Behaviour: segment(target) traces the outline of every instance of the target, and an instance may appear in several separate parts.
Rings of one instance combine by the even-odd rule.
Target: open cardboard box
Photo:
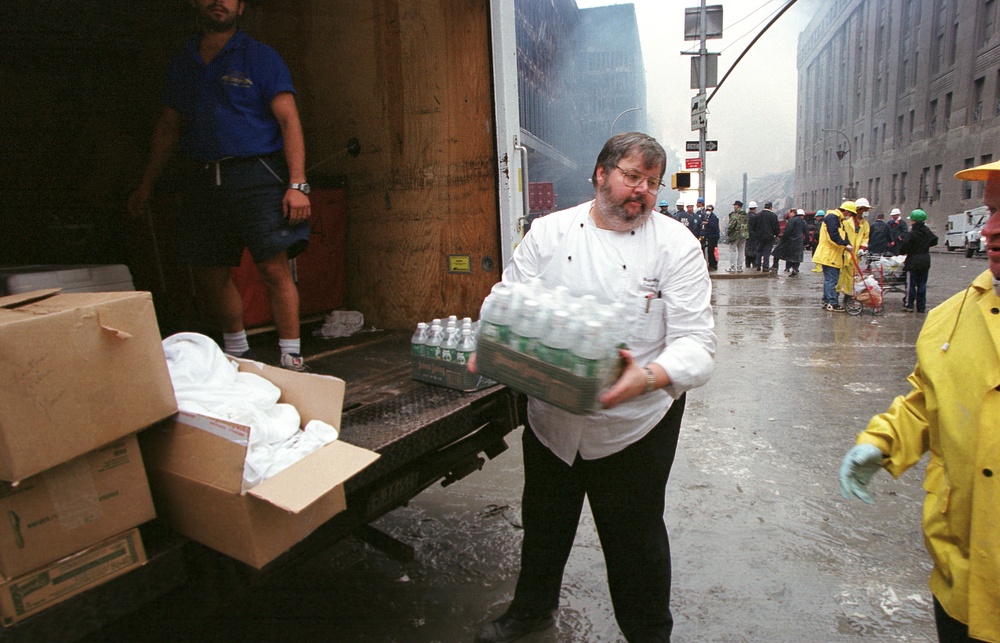
[[[187,412],[182,412],[143,433],[141,439],[158,516],[181,534],[254,567],[263,567],[346,507],[344,482],[376,460],[379,454],[336,440],[241,495],[240,491],[250,429],[244,425]],[[279,402],[293,404],[299,411],[303,425],[316,418],[339,428],[346,383],[334,377],[293,372],[239,359],[240,371],[256,373],[275,384],[283,391]]]
[[[151,295],[147,292],[60,293],[52,289],[0,297],[0,480],[18,481],[49,469],[166,418],[176,411],[176,400],[166,364]]]

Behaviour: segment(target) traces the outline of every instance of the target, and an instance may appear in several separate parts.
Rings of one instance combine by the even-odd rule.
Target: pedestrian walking
[[[903,239],[900,252],[906,256],[903,267],[908,277],[907,297],[903,309],[906,312],[924,313],[926,309],[926,287],[931,261],[929,248],[937,245],[938,239],[926,225],[927,213],[920,209],[916,209],[911,212],[908,218],[912,223],[912,228]]]
[[[733,202],[733,211],[728,215],[727,232],[727,238],[729,249],[730,266],[727,272],[732,273],[743,273],[745,263],[746,241],[749,235],[747,212],[742,209],[743,203],[739,199]]]
[[[714,205],[708,205],[705,210],[706,214],[702,224],[702,232],[703,246],[709,271],[718,271],[718,245],[721,234],[719,218],[714,214]]]
[[[757,229],[757,219],[759,215],[756,201],[750,201],[748,204],[747,218],[748,234],[745,251],[745,265],[747,269],[754,269],[755,265],[755,259],[759,250],[759,233]]]
[[[894,400],[888,411],[872,418],[844,458],[838,474],[844,498],[856,497],[869,504],[875,504],[868,484],[880,467],[898,478],[930,451],[923,487],[926,491],[922,516],[924,542],[933,563],[929,584],[934,600],[933,610],[940,642],[1000,641],[1000,487],[994,474],[1000,467],[1000,433],[996,429],[1000,415],[998,385],[1000,369],[1000,334],[996,333],[1000,301],[1000,161],[958,171],[955,178],[966,181],[987,181],[984,202],[991,214],[981,233],[987,240],[989,265],[964,292],[955,295],[930,312],[916,343],[917,364],[909,379],[912,391]]]
[[[247,2],[243,0],[192,0],[200,30],[172,59],[162,93],[164,106],[155,127],[150,155],[140,183],[128,200],[128,211],[134,216],[144,216],[155,184],[178,144],[185,157],[183,203],[178,212],[176,249],[180,262],[191,265],[197,289],[223,332],[224,351],[233,356],[251,357],[243,319],[243,302],[231,276],[231,267],[239,265],[245,248],[249,250],[267,290],[278,335],[281,367],[298,371],[307,370],[300,349],[299,295],[288,261],[306,249],[309,240],[310,188],[306,181],[304,140],[289,69],[275,50],[251,38],[238,27]]]
[[[754,259],[754,268],[758,271],[769,271],[771,256],[775,240],[781,232],[780,223],[776,214],[771,210],[772,204],[769,200],[764,205],[764,209],[756,216],[756,226],[751,228],[751,237],[754,237],[754,229],[756,229],[757,243]]]
[[[713,370],[716,341],[711,305],[711,283],[697,240],[667,218],[649,216],[667,164],[665,151],[652,137],[636,132],[612,136],[599,154],[592,178],[597,193],[594,200],[540,219],[516,249],[501,278],[504,285],[518,284],[534,278],[603,300],[623,302],[629,312],[629,336],[619,338],[632,348],[620,351],[624,366],[618,379],[601,397],[602,410],[579,416],[529,397],[523,440],[524,473],[521,566],[513,600],[503,615],[479,629],[477,642],[511,641],[525,634],[551,627],[558,606],[564,566],[570,554],[584,501],[588,499],[603,551],[616,619],[627,641],[669,641],[673,623],[670,605],[671,567],[667,531],[663,521],[665,488],[677,444],[686,391],[707,382]]]
[[[773,252],[776,270],[779,259],[786,261],[786,267],[789,271],[790,277],[798,277],[800,266],[804,256],[804,249],[807,233],[807,228],[804,218],[804,213],[802,209],[794,210],[790,212],[795,214],[785,222],[785,226]]]

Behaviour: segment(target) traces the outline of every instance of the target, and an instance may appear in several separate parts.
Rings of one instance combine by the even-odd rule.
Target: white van
[[[945,247],[950,251],[962,249],[967,252],[971,247],[973,253],[979,250],[979,237],[978,232],[986,222],[989,217],[989,210],[985,205],[949,216],[946,228],[946,236]]]

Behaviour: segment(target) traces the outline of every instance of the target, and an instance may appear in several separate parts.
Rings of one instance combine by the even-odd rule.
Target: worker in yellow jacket
[[[824,276],[823,299],[823,310],[843,312],[845,308],[838,303],[837,287],[845,260],[844,251],[854,250],[847,237],[844,219],[856,212],[855,203],[846,200],[839,208],[828,210],[821,224],[817,247],[813,254],[813,262],[820,266]]]
[[[1000,160],[956,173],[956,179],[987,181],[984,202],[992,212],[981,232],[987,240],[989,268],[967,288],[931,311],[916,342],[917,364],[909,379],[912,389],[908,395],[895,398],[888,411],[872,418],[843,460],[839,474],[843,495],[874,504],[867,484],[880,467],[898,477],[930,451],[923,488],[926,492],[922,520],[925,543],[934,565],[929,584],[934,597],[935,618],[940,641],[1000,641],[1000,429],[1000,250]]]
[[[869,208],[858,205],[862,202],[868,204],[867,199],[858,199],[854,204],[857,208],[853,211],[849,211],[849,215],[843,219],[843,227],[851,250],[844,254],[844,264],[841,270],[837,287],[837,291],[844,294],[844,308],[853,295],[855,267],[860,268],[859,259],[859,253],[866,251],[869,243],[870,231],[869,223],[864,219],[863,214]]]

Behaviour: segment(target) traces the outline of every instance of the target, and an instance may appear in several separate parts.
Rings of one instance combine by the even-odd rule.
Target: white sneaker
[[[299,353],[287,353],[280,356],[280,366],[285,369],[298,372],[309,372],[309,368],[305,363],[304,359]]]

